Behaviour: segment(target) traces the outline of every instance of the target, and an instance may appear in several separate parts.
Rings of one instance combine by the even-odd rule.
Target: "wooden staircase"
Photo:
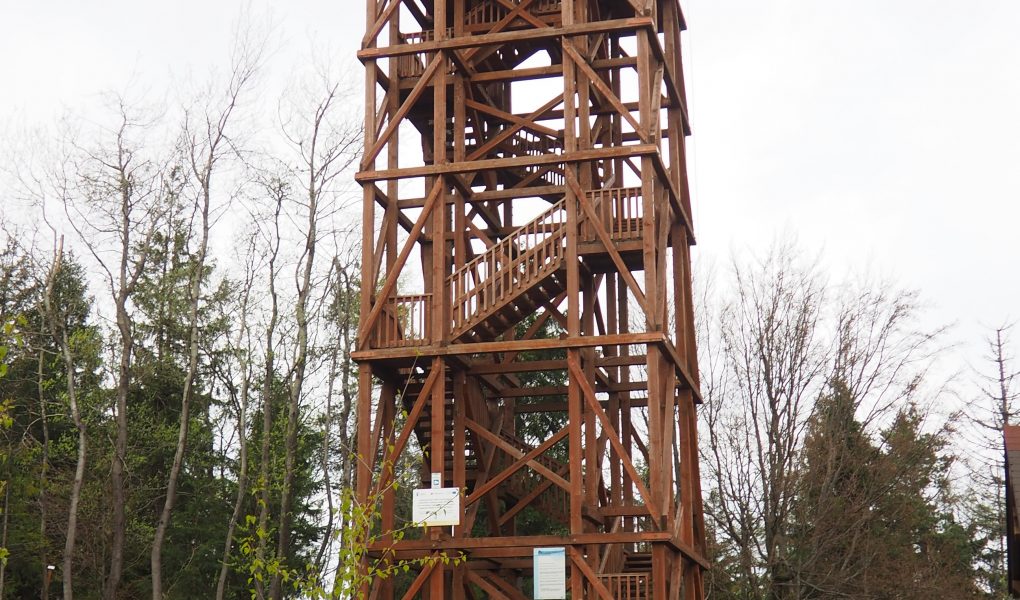
[[[454,409],[454,385],[451,377],[447,376],[445,387],[444,410],[445,431],[444,446],[444,466],[443,481],[447,484],[454,481]],[[419,446],[427,452],[431,452],[431,430],[432,410],[429,402],[421,412],[414,429]],[[469,492],[473,489],[478,473],[478,453],[472,436],[468,436],[466,440],[465,467],[466,486]],[[405,412],[411,410],[420,393],[420,383],[405,385],[402,401]],[[422,486],[428,486],[430,482],[429,472],[422,472]]]
[[[474,341],[491,340],[501,335],[562,292],[566,285],[564,262],[566,235],[566,218],[565,203],[561,200],[527,224],[519,228],[453,273],[447,281],[453,299],[451,311],[453,340]]]
[[[519,470],[509,478],[506,495],[517,501],[534,498],[529,505],[564,526],[569,526],[569,496],[568,492],[541,475],[525,467]],[[569,478],[569,466],[543,453],[535,460],[563,478]],[[523,453],[533,451],[533,447],[525,441],[509,433],[501,432],[499,437]]]
[[[560,199],[528,223],[518,228],[451,274],[447,280],[447,290],[450,295],[450,341],[472,342],[496,339],[555,298],[566,289],[565,257],[566,231],[566,204]],[[435,341],[431,331],[431,294],[394,295],[387,300],[375,332],[374,346],[389,348],[429,345]],[[597,217],[614,243],[632,243],[641,237],[643,212],[640,188],[608,188],[587,192]],[[585,243],[598,241],[590,221],[580,218],[580,242]]]

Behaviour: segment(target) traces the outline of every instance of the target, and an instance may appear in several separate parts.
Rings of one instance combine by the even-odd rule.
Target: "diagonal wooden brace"
[[[403,103],[387,124],[385,131],[377,137],[371,148],[367,151],[361,162],[362,171],[367,169],[396,132],[400,124],[416,103],[436,73],[440,65],[445,62],[441,52],[437,52]]]
[[[387,299],[394,290],[401,270],[405,264],[410,253],[418,239],[425,224],[430,216],[437,199],[441,196],[444,189],[443,177],[439,177],[435,183],[424,204],[422,211],[418,217],[401,250],[394,265],[388,269],[386,280],[376,296],[376,300],[360,332],[358,343],[359,349],[365,349],[376,322],[384,307]],[[437,335],[439,331],[432,334]]]
[[[577,197],[583,211],[590,225],[605,247],[607,252],[642,308],[647,314],[648,310],[648,303],[646,297],[620,255],[608,233],[588,202],[587,195],[581,188],[572,170],[566,169],[566,180],[568,185]]]
[[[573,46],[571,42],[564,40],[563,49],[571,58],[577,67],[583,71],[589,81],[614,108],[633,128],[640,137],[643,143],[649,143],[648,135],[624,104],[605,83],[596,72]]]
[[[393,447],[392,451],[384,450],[383,470],[376,491],[378,495],[388,483],[389,477],[392,473],[392,466],[388,475],[385,462],[388,460],[395,464],[407,443],[413,430],[431,395],[433,385],[437,380],[442,369],[432,368],[424,383],[408,416],[399,437]]]
[[[650,513],[658,522],[664,514],[655,504],[648,489],[644,484],[640,475],[634,466],[617,433],[611,422],[598,401],[592,388],[580,366],[579,362],[573,354],[568,353],[568,369],[578,383],[589,409],[595,414],[614,448],[618,454],[621,462],[626,469]]]
[[[514,463],[495,476],[465,499],[465,506],[469,506],[525,466],[529,466],[540,474],[565,490],[570,492],[570,483],[534,459],[539,456],[566,436],[569,431],[569,426],[563,428],[536,448],[526,453],[522,452],[506,442],[473,420],[467,418],[466,425],[473,431],[517,459]]]
[[[578,568],[598,594],[598,596],[604,600],[614,600],[612,595],[589,565],[584,559],[583,555],[574,546],[567,546],[573,564]]]

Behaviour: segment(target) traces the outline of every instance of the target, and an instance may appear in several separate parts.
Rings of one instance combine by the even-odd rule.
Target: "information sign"
[[[456,488],[435,488],[433,489],[415,489],[413,495],[412,517],[415,523],[427,526],[440,526],[459,525],[460,501],[460,490]]]
[[[566,563],[564,547],[548,547],[544,548],[535,548],[533,552],[534,572],[534,600],[564,600],[566,596]]]

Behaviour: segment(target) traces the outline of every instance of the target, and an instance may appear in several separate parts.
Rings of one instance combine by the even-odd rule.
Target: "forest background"
[[[194,597],[278,597],[346,590],[336,562],[343,540],[344,492],[350,482],[351,400],[356,396],[348,351],[356,323],[359,280],[355,191],[349,166],[360,150],[358,68],[339,58],[350,54],[301,31],[281,32],[280,16],[238,18],[220,13],[216,50],[204,49],[216,72],[178,76],[168,85],[143,69],[111,92],[66,100],[59,119],[13,111],[4,130],[2,300],[4,424],[0,597]],[[914,216],[904,207],[936,195],[921,184],[864,187],[850,172],[872,172],[880,182],[892,156],[876,150],[853,160],[838,139],[854,126],[845,119],[822,140],[799,128],[789,142],[826,148],[816,162],[792,167],[763,136],[727,150],[722,167],[704,164],[720,154],[717,121],[750,109],[732,102],[742,91],[720,88],[721,103],[700,97],[718,75],[693,69],[692,114],[708,125],[695,133],[692,166],[699,233],[700,344],[707,402],[701,412],[704,487],[716,565],[709,590],[718,598],[866,598],[1003,597],[1002,509],[998,426],[1014,412],[1016,367],[1008,310],[1015,283],[1004,275],[1020,253],[999,216],[973,245],[975,269],[940,260],[956,286],[987,290],[961,299],[938,286],[918,285],[916,248],[883,245]],[[799,192],[784,223],[763,212],[781,192],[762,183],[816,178],[822,159],[848,169],[827,188]],[[1008,62],[1017,52],[1000,48],[988,13],[969,14],[953,46]],[[836,220],[855,228],[846,205],[884,211],[863,254],[818,222]],[[732,221],[734,207],[716,199],[750,196],[755,232],[702,248]],[[975,178],[971,210],[1018,191],[1014,175]],[[954,140],[953,167],[985,175],[1017,150],[1014,142],[978,168],[967,161],[968,138]],[[825,89],[828,77],[807,67],[794,44],[780,43],[795,73]],[[975,120],[1018,93],[1006,85],[965,112]],[[922,221],[940,248],[949,236],[936,218],[945,205],[933,199]],[[710,53],[733,60],[700,28],[689,57]],[[849,15],[799,10],[803,24],[831,24]],[[895,106],[896,89],[888,80],[874,80],[876,102]],[[746,172],[724,186],[705,174],[739,166]],[[784,97],[771,114],[787,115],[807,102]],[[936,37],[939,12],[933,12],[920,35]],[[361,18],[335,20],[359,37]],[[930,159],[928,143],[899,147]],[[941,66],[957,74],[973,55]],[[832,88],[826,112],[845,106]],[[702,8],[707,30],[724,21]],[[957,196],[956,181],[944,176],[945,194]],[[999,135],[1019,127],[1015,118],[1000,123]],[[867,30],[881,43],[886,25]],[[315,49],[297,59],[294,44]],[[920,76],[906,85],[926,91]],[[884,45],[863,44],[878,57]]]

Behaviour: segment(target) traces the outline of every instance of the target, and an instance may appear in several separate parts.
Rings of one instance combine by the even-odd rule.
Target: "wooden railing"
[[[588,198],[603,226],[613,240],[619,240],[640,239],[643,234],[642,228],[643,206],[642,191],[640,187],[625,187],[588,191]],[[587,241],[595,241],[597,237],[594,230],[588,223],[582,227],[582,240]]]
[[[398,75],[402,78],[419,77],[425,72],[428,62],[428,53],[424,52],[417,52],[417,53],[401,55],[397,57],[398,65]],[[434,30],[426,30],[424,31],[398,34],[398,40],[400,44],[415,44],[431,41],[435,39]],[[453,29],[448,27],[448,37],[453,36]],[[453,72],[453,66],[451,62],[450,71]]]
[[[557,13],[561,11],[561,0],[538,0],[532,3],[530,10],[533,14],[539,15],[546,14]]]
[[[509,295],[518,293],[524,284],[547,275],[559,266],[565,237],[566,216],[564,202],[560,201],[527,224],[519,228],[453,273],[447,283],[452,295],[451,316],[455,335],[474,324]]]
[[[392,297],[384,300],[385,304],[376,329],[376,342],[379,347],[399,347],[431,344],[430,330],[431,304],[431,294],[417,294]]]
[[[507,15],[507,9],[502,5],[492,0],[486,0],[467,11],[465,15],[465,25],[469,26],[496,23]]]
[[[540,135],[527,130],[519,130],[508,141],[513,156],[540,156],[558,153],[562,146],[560,139],[545,135]],[[531,174],[540,173],[549,185],[560,186],[565,185],[565,177],[559,167],[543,165],[524,166],[524,173]]]
[[[599,577],[602,583],[607,587],[612,598],[619,600],[647,600],[651,598],[650,573],[614,573],[612,574],[600,574]]]
[[[495,24],[507,16],[508,12],[507,8],[502,4],[493,0],[486,0],[468,10],[465,15],[465,25],[469,26]],[[535,0],[527,10],[534,15],[545,15],[558,13],[561,9],[561,0]],[[513,4],[519,4],[521,0],[513,0]]]

